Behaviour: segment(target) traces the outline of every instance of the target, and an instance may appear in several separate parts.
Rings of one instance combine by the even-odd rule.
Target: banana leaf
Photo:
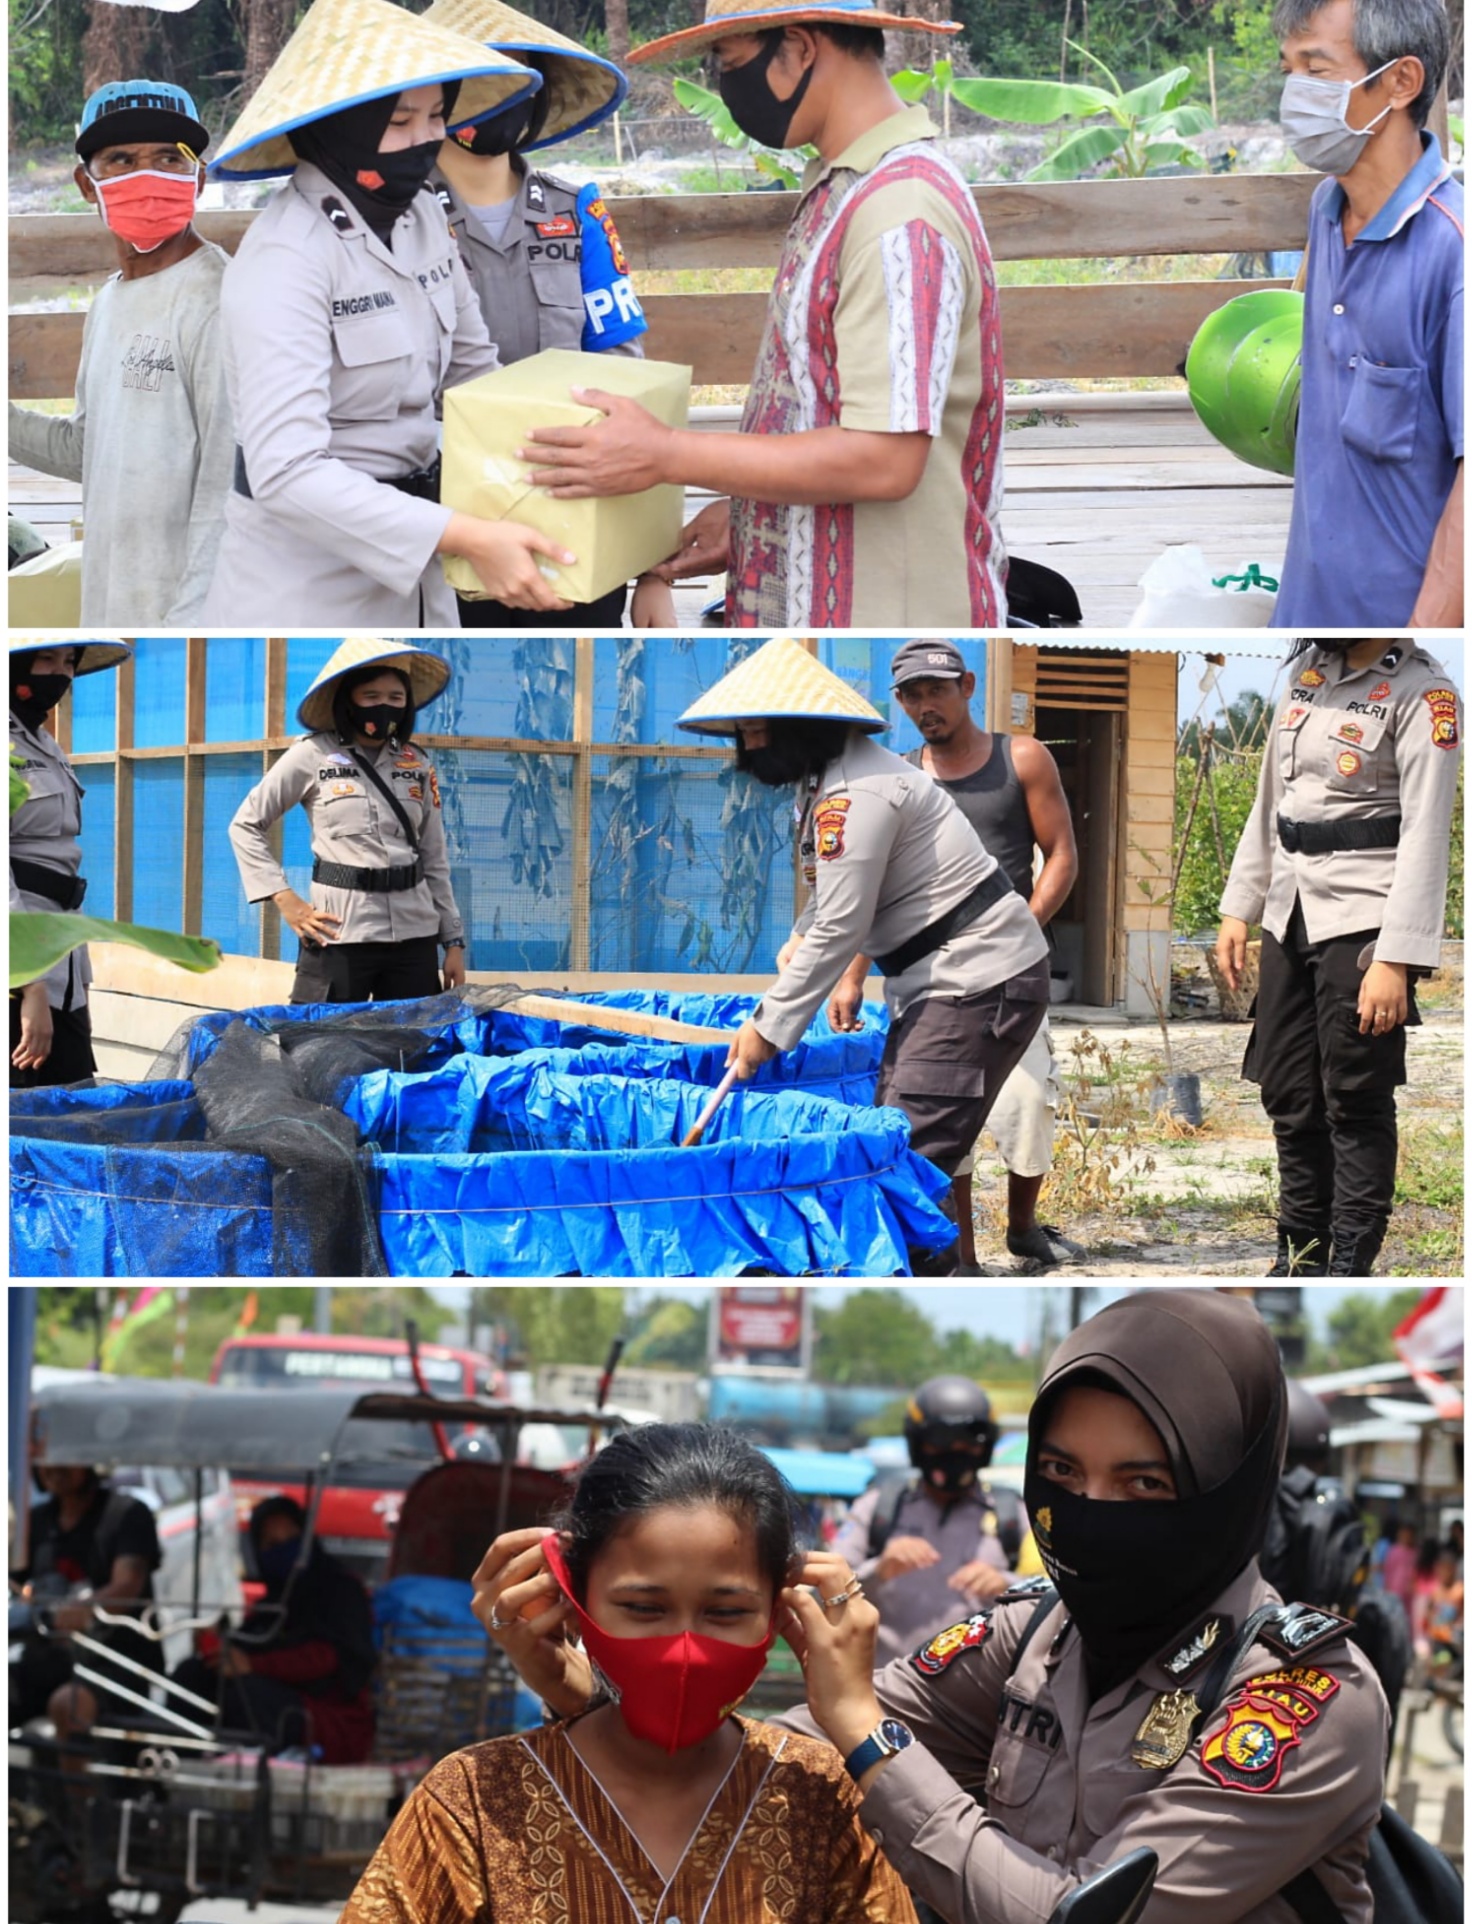
[[[1126,144],[1127,129],[1115,124],[1084,129],[1066,139],[1056,152],[1027,175],[1031,181],[1066,181],[1075,179],[1089,168],[1106,159]]]
[[[89,941],[121,943],[143,949],[192,972],[201,973],[217,968],[221,960],[220,946],[211,939],[179,935],[172,932],[72,913],[50,912],[11,912],[9,920],[9,987],[15,990],[37,980],[73,949]]]
[[[969,110],[998,121],[1030,125],[1046,125],[1063,118],[1089,116],[1116,108],[1116,96],[1101,88],[1079,83],[983,78],[954,80],[951,89],[952,96]]]
[[[1122,95],[1117,104],[1119,109],[1142,119],[1178,106],[1185,100],[1193,84],[1192,72],[1188,66],[1178,66]]]

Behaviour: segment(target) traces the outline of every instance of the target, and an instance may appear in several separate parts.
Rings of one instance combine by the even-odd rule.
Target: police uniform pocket
[[[1291,780],[1298,770],[1299,738],[1312,711],[1310,705],[1294,703],[1281,714],[1276,732],[1279,773],[1284,782]]]
[[[1377,792],[1379,785],[1380,761],[1379,749],[1387,726],[1380,718],[1335,713],[1329,720],[1326,748],[1325,788],[1332,793],[1367,796]]]
[[[1383,366],[1361,354],[1355,358],[1349,394],[1340,422],[1345,441],[1363,456],[1380,461],[1398,463],[1409,462],[1415,453],[1423,376],[1420,369]]]
[[[407,324],[398,312],[389,311],[338,318],[333,327],[334,354],[341,367],[334,371],[331,404],[332,417],[341,420],[391,420],[397,415],[412,364],[413,344]]]
[[[1040,1727],[1030,1742],[999,1729],[985,1781],[985,1798],[989,1810],[1015,1810],[1028,1804],[1037,1793],[1054,1752],[1046,1746],[1044,1734]],[[1039,1724],[1044,1718],[1052,1726],[1054,1713],[1024,1705],[1019,1710],[1019,1728],[1025,1732],[1030,1721]],[[1003,1699],[1003,1717],[1009,1715],[1009,1701]]]

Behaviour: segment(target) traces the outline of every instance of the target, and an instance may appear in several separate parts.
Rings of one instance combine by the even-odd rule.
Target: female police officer
[[[35,637],[9,641],[10,746],[30,793],[10,819],[10,910],[48,913],[79,910],[86,888],[79,876],[82,789],[55,737],[41,726],[70,690],[74,676],[115,667],[132,653],[127,644],[93,641],[54,647],[37,646]],[[10,994],[11,1086],[28,1087],[68,1084],[95,1074],[87,993],[92,971],[84,945],[72,950],[41,978]]]
[[[860,1816],[910,1887],[951,1924],[1038,1924],[1077,1883],[1141,1845],[1159,1856],[1149,1924],[1293,1924],[1283,1886],[1308,1871],[1348,1924],[1370,1924],[1365,1858],[1382,1799],[1386,1705],[1371,1670],[1331,1613],[1256,1612],[1275,1601],[1255,1563],[1272,1506],[1285,1435],[1285,1390],[1274,1342],[1252,1307],[1212,1291],[1151,1289],[1115,1302],[1071,1334],[1055,1353],[1030,1416],[1025,1496],[1045,1565],[1059,1595],[1020,1588],[873,1675],[876,1615],[838,1556],[813,1554],[789,1591],[789,1637],[804,1663],[812,1714],[865,1792]],[[521,1673],[564,1715],[588,1700],[590,1674],[558,1637],[563,1619],[532,1532],[516,1532],[493,1544],[477,1575],[476,1610]],[[783,1720],[811,1731],[806,1712]]]
[[[437,556],[468,558],[488,590],[513,606],[561,608],[538,569],[537,555],[565,558],[565,551],[531,529],[454,513],[438,501],[437,416],[443,389],[495,368],[497,358],[437,202],[424,189],[442,143],[447,109],[476,118],[540,85],[529,69],[380,0],[316,0],[224,143],[213,172],[227,179],[293,178],[259,214],[222,282],[221,319],[239,447],[224,536],[206,606],[206,619],[225,625],[290,618],[305,625],[389,628],[455,627],[455,603]]]
[[[552,348],[639,355],[647,323],[632,286],[618,234],[595,182],[579,187],[526,165],[525,154],[586,131],[616,111],[628,88],[617,68],[570,40],[496,0],[437,0],[423,17],[534,68],[544,79],[540,91],[475,124],[452,123],[431,182],[440,198],[491,336],[506,365]],[[626,590],[621,586],[592,604],[575,604],[564,613],[532,618],[496,601],[460,599],[461,624],[466,627],[549,626],[575,622],[601,628],[621,626]]]
[[[1241,981],[1249,922],[1263,924],[1259,987],[1243,1074],[1257,1082],[1276,1137],[1279,1171],[1278,1253],[1270,1274],[1369,1276],[1389,1225],[1397,1161],[1395,1088],[1406,1081],[1406,1025],[1419,1023],[1412,980],[1439,965],[1458,765],[1461,705],[1440,664],[1411,641],[1299,640],[1289,657],[1290,688],[1272,726],[1252,811],[1242,832],[1222,900],[1216,960],[1232,988]]]
[[[423,997],[464,982],[465,932],[452,890],[436,770],[411,740],[417,714],[446,687],[451,671],[443,657],[423,650],[403,651],[389,641],[361,639],[344,641],[312,684],[297,713],[309,736],[291,748],[242,802],[229,830],[248,900],[273,900],[302,943],[292,1002],[346,1002]],[[268,840],[271,826],[300,802],[311,822],[314,863],[310,903],[292,890]],[[446,950],[441,978],[439,946]]]

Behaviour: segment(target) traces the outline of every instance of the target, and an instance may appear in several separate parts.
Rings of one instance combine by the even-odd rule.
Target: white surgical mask
[[[1306,166],[1321,173],[1343,176],[1356,164],[1375,126],[1392,110],[1388,106],[1363,128],[1350,128],[1346,116],[1350,93],[1397,63],[1393,60],[1356,81],[1334,82],[1293,74],[1285,80],[1279,110],[1280,124],[1294,154]]]

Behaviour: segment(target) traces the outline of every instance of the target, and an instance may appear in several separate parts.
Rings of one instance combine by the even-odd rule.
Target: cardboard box
[[[441,499],[446,506],[484,518],[512,520],[547,533],[577,555],[576,565],[567,569],[545,560],[544,572],[557,593],[571,602],[589,603],[673,554],[684,522],[684,489],[664,484],[635,495],[559,501],[531,486],[529,466],[515,457],[533,427],[591,425],[604,418],[596,408],[573,401],[571,386],[597,387],[636,400],[670,428],[686,426],[692,368],[664,362],[553,349],[445,391],[443,407],[444,430]],[[445,557],[445,577],[458,592],[477,599],[488,597],[468,560]]]

